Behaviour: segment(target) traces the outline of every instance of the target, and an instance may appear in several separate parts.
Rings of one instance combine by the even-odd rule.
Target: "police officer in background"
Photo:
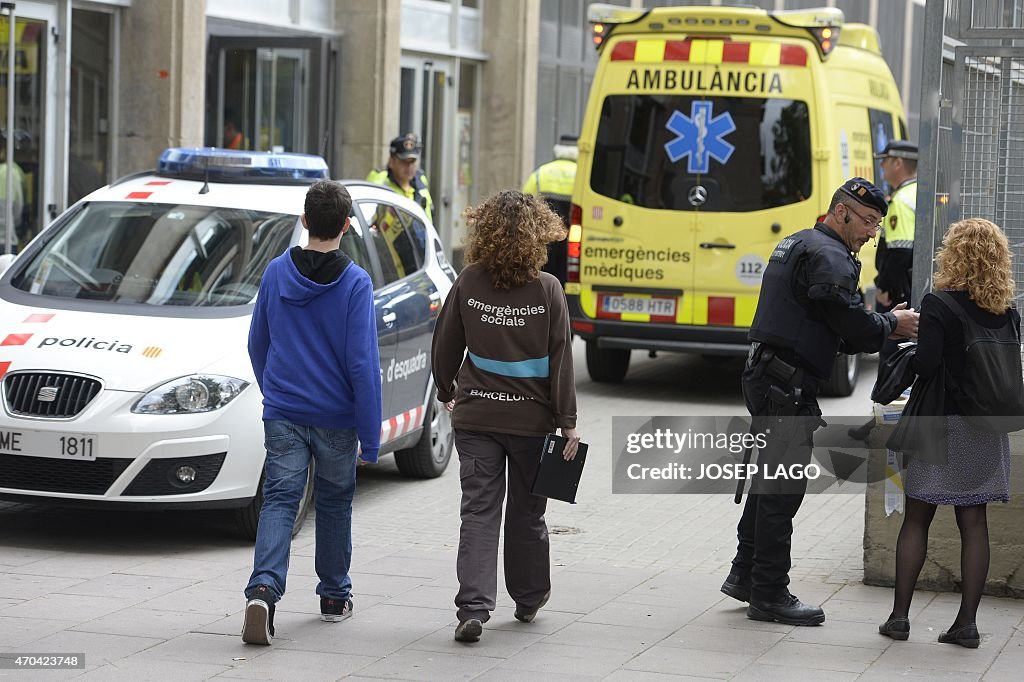
[[[528,178],[522,189],[523,193],[534,194],[544,198],[551,208],[561,217],[566,228],[570,226],[571,199],[576,175],[578,152],[576,136],[562,135],[553,150],[555,159],[537,168]],[[548,244],[548,260],[542,269],[558,278],[564,286],[566,279],[567,257],[567,239]]]
[[[769,426],[767,447],[758,452],[758,463],[761,467],[778,462],[805,464],[810,461],[813,431],[822,424],[816,396],[819,383],[830,375],[836,353],[878,352],[887,338],[917,336],[918,315],[901,304],[886,313],[868,312],[862,308],[858,287],[861,264],[855,255],[878,231],[888,206],[883,192],[866,180],[856,176],[836,190],[823,222],[785,238],[776,247],[764,272],[760,295],[749,337],[753,343],[742,378],[744,398],[759,433]],[[822,608],[805,604],[788,591],[792,521],[803,499],[804,482],[767,483],[755,481],[738,525],[738,550],[721,591],[748,604],[748,618],[794,625],[817,625],[825,622]]]
[[[432,222],[433,202],[428,188],[426,175],[419,167],[419,161],[422,154],[422,147],[419,137],[413,133],[407,133],[393,139],[390,144],[390,153],[387,165],[384,169],[375,169],[366,176],[368,181],[388,187],[395,192],[412,200],[421,206],[426,214],[427,219]]]
[[[888,143],[882,151],[874,155],[874,159],[881,159],[881,167],[885,180],[893,189],[887,216],[884,222],[875,260],[877,275],[874,281],[877,288],[875,310],[886,313],[899,303],[910,302],[912,279],[913,249],[915,236],[918,150],[916,145],[906,141],[895,140]],[[849,430],[849,436],[865,441],[875,425],[874,418],[863,425]],[[882,361],[898,349],[898,342],[889,340],[880,351],[879,372],[883,368]]]

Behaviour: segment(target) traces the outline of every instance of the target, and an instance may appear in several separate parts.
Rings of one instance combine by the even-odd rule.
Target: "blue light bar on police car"
[[[168,148],[162,154],[158,163],[157,174],[166,177],[214,182],[288,184],[308,184],[329,177],[327,165],[322,157],[304,154],[244,151],[218,148]]]

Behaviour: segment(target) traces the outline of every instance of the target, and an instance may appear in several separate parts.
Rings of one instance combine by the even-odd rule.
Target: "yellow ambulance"
[[[568,247],[567,291],[573,331],[586,341],[588,371],[595,381],[617,382],[625,379],[632,349],[692,352],[710,356],[745,355],[763,270],[772,249],[782,237],[808,227],[826,213],[833,192],[849,177],[864,176],[884,188],[881,168],[871,156],[891,139],[905,139],[905,117],[894,79],[880,52],[876,31],[863,24],[846,24],[837,8],[774,12],[751,8],[678,7],[643,10],[596,4],[589,6],[589,18],[600,55],[581,132]],[[857,356],[840,355],[826,392],[847,396],[856,385]],[[864,300],[873,302],[874,250],[870,244],[862,252]]]

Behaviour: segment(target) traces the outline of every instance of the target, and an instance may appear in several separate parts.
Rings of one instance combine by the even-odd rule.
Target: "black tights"
[[[961,538],[961,553],[962,593],[960,609],[950,629],[975,622],[989,567],[989,546],[987,524],[987,508],[985,504],[968,506],[955,506],[955,515]],[[905,516],[898,539],[896,554],[896,583],[892,616],[908,617],[914,589],[926,556],[929,527],[936,510],[936,506],[907,496]]]

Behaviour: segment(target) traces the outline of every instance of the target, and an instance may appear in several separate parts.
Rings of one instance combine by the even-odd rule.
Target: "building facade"
[[[13,156],[11,194],[0,177],[1,217],[12,216],[6,249],[18,249],[64,209],[95,188],[125,174],[152,168],[166,146],[203,145],[322,154],[337,178],[360,178],[386,162],[389,139],[411,130],[423,137],[425,152],[422,161],[435,202],[435,221],[457,264],[464,232],[460,210],[493,191],[519,186],[536,165],[548,161],[559,135],[578,132],[596,62],[586,18],[586,0],[63,0],[19,0],[0,14],[0,129]],[[911,40],[923,18],[922,0],[762,0],[756,4],[776,10],[838,3],[850,21],[865,21],[879,27],[886,56],[903,91],[912,137],[916,134],[918,93],[912,68],[921,41]],[[610,0],[618,5],[653,6],[650,0]]]

